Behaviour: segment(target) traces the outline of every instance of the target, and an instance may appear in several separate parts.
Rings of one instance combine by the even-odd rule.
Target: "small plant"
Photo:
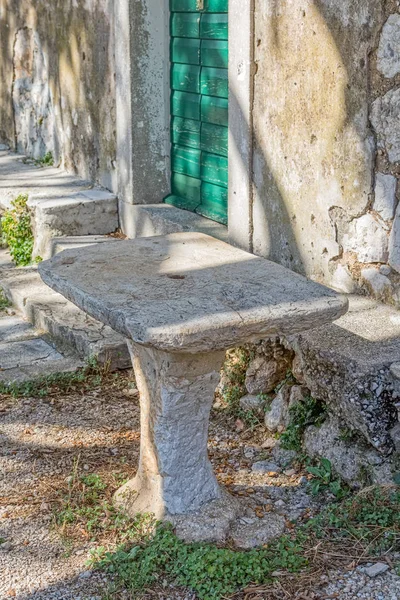
[[[309,425],[321,425],[325,419],[326,409],[324,404],[311,397],[307,397],[303,402],[296,403],[290,410],[290,422],[285,432],[281,435],[280,440],[281,447],[288,450],[294,450],[298,452],[302,450],[302,441],[305,430]]]
[[[2,236],[2,241],[9,248],[11,257],[17,266],[26,266],[31,263],[34,240],[31,224],[31,217],[27,204],[29,195],[21,194],[12,202],[12,208],[5,213],[1,220]]]
[[[134,597],[137,592],[164,581],[192,590],[200,600],[219,600],[254,585],[254,594],[258,593],[262,584],[262,596],[269,597],[268,590],[278,590],[272,582],[277,571],[285,575],[299,573],[299,592],[304,590],[304,575],[330,568],[326,557],[335,556],[341,557],[343,566],[347,564],[350,556],[364,560],[377,556],[391,548],[395,550],[400,547],[400,491],[390,488],[371,488],[353,497],[327,507],[320,515],[310,520],[291,534],[282,536],[264,547],[245,552],[216,547],[209,544],[186,544],[175,537],[171,527],[164,525],[157,526],[154,532],[144,536],[139,544],[119,546],[114,553],[103,547],[92,550],[90,565],[107,571],[113,576],[115,584],[132,592]],[[290,581],[293,586],[296,580],[292,575]]]
[[[335,477],[333,471],[331,462],[325,458],[321,458],[317,466],[311,466],[307,467],[307,471],[313,476],[311,483],[311,489],[313,494],[315,495],[323,491],[329,491],[338,499],[343,499],[349,492],[348,487],[344,485],[339,477]]]
[[[120,473],[113,475],[111,483],[107,484],[101,476],[95,473],[83,475],[79,473],[79,458],[74,461],[72,473],[68,480],[68,489],[61,490],[54,514],[55,522],[63,539],[71,542],[77,535],[97,541],[105,537],[112,537],[117,544],[143,540],[154,527],[155,521],[151,515],[138,515],[135,519],[131,519],[115,507],[111,500],[113,492],[119,487],[122,477],[127,476]],[[105,550],[101,546],[93,551],[90,561],[99,560]]]
[[[0,287],[0,313],[6,309],[7,308],[11,306],[11,304],[5,295],[3,290]]]
[[[45,397],[53,393],[67,392],[77,386],[81,386],[87,389],[92,389],[99,386],[109,374],[108,365],[100,365],[95,358],[89,358],[85,367],[74,372],[58,373],[40,377],[30,381],[6,383],[0,382],[0,395],[10,396],[15,398],[28,396],[29,397]]]
[[[40,159],[35,161],[36,164],[42,166],[53,166],[54,164],[54,159],[51,151],[49,151]]]

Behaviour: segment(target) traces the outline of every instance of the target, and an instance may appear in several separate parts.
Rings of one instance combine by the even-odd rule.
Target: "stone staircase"
[[[131,361],[124,338],[87,315],[43,283],[35,266],[15,269],[6,250],[2,249],[0,253],[0,285],[17,314],[0,316],[0,380],[7,381],[19,380],[38,375],[40,371],[47,373],[74,370],[86,359],[96,356],[101,363],[109,362],[112,369],[122,369],[131,367]],[[118,229],[118,208],[116,195],[53,167],[42,168],[20,156],[9,152],[0,152],[0,177],[2,184],[0,191],[0,210],[9,208],[13,199],[20,194],[28,194],[35,240],[34,255],[47,258],[65,249],[107,242],[118,243],[118,239],[108,235]]]

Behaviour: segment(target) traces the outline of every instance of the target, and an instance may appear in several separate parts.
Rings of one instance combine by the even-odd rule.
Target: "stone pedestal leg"
[[[141,438],[140,461],[137,476],[116,493],[115,502],[132,516],[140,512],[154,513],[158,519],[181,515],[196,511],[208,503],[222,498],[223,493],[217,481],[207,454],[209,415],[225,355],[224,351],[194,354],[166,353],[129,342],[137,383],[140,393],[141,415]]]

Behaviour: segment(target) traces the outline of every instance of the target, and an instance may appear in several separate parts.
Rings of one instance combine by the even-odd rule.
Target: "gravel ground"
[[[69,540],[55,525],[54,514],[57,495],[77,463],[82,473],[97,473],[106,478],[115,473],[125,477],[133,477],[138,459],[139,441],[139,411],[137,395],[126,374],[110,379],[99,388],[84,391],[79,388],[47,397],[13,399],[0,397],[0,599],[16,598],[22,600],[91,600],[134,599],[128,594],[108,594],[111,583],[103,574],[90,572],[85,564],[93,544],[83,533]],[[308,495],[305,473],[290,464],[291,455],[274,447],[276,443],[261,427],[247,432],[241,423],[235,422],[216,410],[211,423],[209,450],[218,478],[233,494],[242,499],[248,520],[261,519],[268,513],[276,512],[288,519],[307,520],[319,507],[318,501]],[[302,599],[323,598],[390,600],[400,600],[400,578],[390,569],[384,574],[372,579],[360,567],[352,571],[332,572],[328,578],[315,582],[315,591],[303,591]],[[149,598],[180,600],[193,600],[193,595],[174,589],[149,591]],[[252,596],[252,600],[267,598],[261,593]],[[290,598],[279,594],[275,598]]]

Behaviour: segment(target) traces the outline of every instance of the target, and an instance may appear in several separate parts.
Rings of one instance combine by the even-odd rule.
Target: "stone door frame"
[[[135,205],[158,204],[170,193],[170,80],[169,60],[169,0],[118,0],[115,4],[115,37],[118,187],[121,227],[129,237]],[[229,151],[228,231],[230,242],[248,251],[252,251],[252,166],[253,156],[252,119],[254,60],[254,0],[229,0]]]

